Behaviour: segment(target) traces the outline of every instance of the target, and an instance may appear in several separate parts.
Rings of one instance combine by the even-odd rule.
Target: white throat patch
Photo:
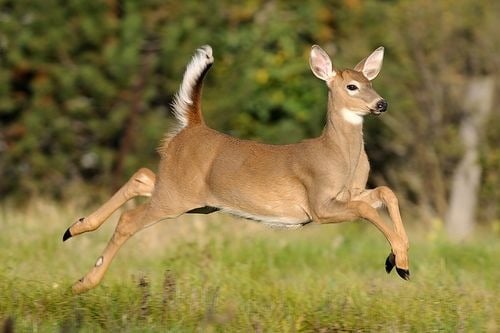
[[[351,110],[347,108],[342,108],[340,111],[341,115],[343,116],[344,120],[354,125],[359,125],[363,123],[363,116],[359,113],[355,111]]]

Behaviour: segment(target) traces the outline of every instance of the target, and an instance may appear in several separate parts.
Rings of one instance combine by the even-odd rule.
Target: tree
[[[322,45],[341,67],[352,67],[370,51],[381,45],[386,46],[385,65],[374,86],[389,102],[389,111],[380,119],[367,118],[365,122],[366,145],[372,164],[371,185],[388,184],[395,187],[402,202],[403,211],[426,221],[446,218],[454,186],[452,178],[468,147],[461,139],[461,127],[466,126],[468,117],[463,107],[467,84],[479,77],[498,77],[500,40],[496,36],[500,28],[495,16],[500,10],[498,1],[451,0],[387,1],[372,0],[358,1],[348,0],[297,2],[255,0],[238,3],[227,1],[176,1],[143,0],[72,1],[64,4],[57,0],[33,1],[0,1],[0,175],[0,194],[42,194],[63,196],[68,185],[81,182],[110,191],[111,184],[120,184],[141,165],[156,168],[155,148],[171,122],[169,104],[180,83],[185,66],[196,47],[208,43],[214,47],[215,64],[207,78],[204,90],[203,111],[207,124],[232,135],[273,143],[293,142],[319,134],[323,126],[326,107],[326,88],[310,74],[307,62],[311,44]],[[498,113],[490,113],[478,138],[479,165],[482,169],[478,195],[480,220],[490,221],[498,217],[500,153],[496,143],[500,140]]]

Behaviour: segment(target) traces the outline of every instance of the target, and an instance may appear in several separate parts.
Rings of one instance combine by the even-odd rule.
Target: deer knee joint
[[[141,183],[147,184],[151,186],[154,185],[155,180],[156,176],[155,175],[150,169],[146,168],[140,168],[134,175],[134,180],[135,180]]]
[[[381,199],[388,204],[398,204],[398,200],[396,196],[392,190],[388,187],[386,186],[382,186],[378,188],[379,194]]]
[[[316,207],[312,210],[312,216],[313,220],[319,223],[335,223],[345,221],[349,221],[357,218],[358,216],[356,211],[348,208],[348,204],[341,202],[334,201],[330,201],[329,203],[324,205],[320,205]]]
[[[359,217],[370,220],[376,220],[378,218],[378,214],[375,208],[374,208],[369,204],[363,201],[354,201],[350,203],[349,202],[349,207],[356,211],[357,218],[358,217]]]
[[[143,196],[150,196],[154,188],[155,180],[156,178],[154,173],[150,170],[146,168],[141,168],[132,176],[131,181],[131,191],[134,196],[138,195]]]

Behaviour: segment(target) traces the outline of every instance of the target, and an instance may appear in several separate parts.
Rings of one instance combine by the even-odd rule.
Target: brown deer
[[[288,145],[272,145],[243,140],[220,133],[206,126],[201,111],[201,95],[203,79],[214,61],[211,46],[204,46],[198,49],[186,69],[182,83],[173,103],[173,110],[178,123],[177,128],[166,135],[159,149],[160,159],[157,175],[145,167],[139,170],[103,205],[90,215],[75,222],[64,234],[63,240],[98,228],[111,214],[131,198],[138,196],[151,197],[148,201],[122,214],[112,238],[90,272],[73,285],[73,292],[80,293],[95,287],[101,281],[113,258],[124,243],[140,229],[164,219],[175,218],[186,213],[210,213],[219,211],[277,226],[298,227],[311,223],[322,224],[364,219],[374,224],[384,235],[390,244],[391,252],[385,262],[386,272],[390,272],[394,266],[403,279],[409,279],[408,240],[400,215],[397,198],[391,189],[384,186],[369,190],[365,188],[369,172],[369,163],[364,148],[362,125],[364,116],[370,114],[378,115],[387,110],[387,104],[372,87],[371,81],[378,75],[382,65],[384,50],[381,46],[350,70],[333,69],[330,57],[316,44],[310,52],[310,67],[315,76],[326,82],[329,91],[326,127],[319,137]],[[395,230],[388,227],[376,210],[384,204],[387,208]]]

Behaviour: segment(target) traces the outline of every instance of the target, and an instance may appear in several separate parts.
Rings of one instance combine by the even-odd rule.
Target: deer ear
[[[379,73],[381,69],[383,61],[384,51],[384,47],[379,47],[370,55],[355,66],[354,70],[362,72],[365,77],[370,81],[374,79]]]
[[[320,79],[326,81],[330,79],[337,74],[334,72],[331,61],[328,55],[322,48],[317,45],[313,45],[310,54],[310,60],[309,58],[310,67],[314,75]]]

